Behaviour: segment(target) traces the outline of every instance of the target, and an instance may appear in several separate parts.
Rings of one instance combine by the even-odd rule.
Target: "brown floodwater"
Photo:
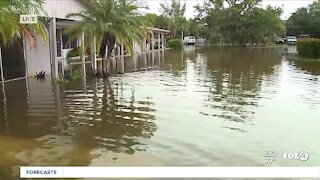
[[[320,62],[298,59],[285,49],[249,49],[225,47],[187,47],[182,51],[174,51],[170,50],[143,55],[133,59],[127,57],[124,61],[124,67],[117,65],[126,73],[115,75],[107,79],[99,79],[88,77],[86,82],[81,81],[63,85],[58,85],[49,80],[38,80],[32,79],[7,82],[0,95],[0,180],[19,179],[19,166],[57,165],[62,166],[74,165],[91,166],[320,166],[320,144],[317,139],[320,135]],[[301,152],[308,152],[310,156],[309,161],[286,160],[282,158],[284,152]],[[277,156],[272,164],[266,164],[265,151],[276,151]]]

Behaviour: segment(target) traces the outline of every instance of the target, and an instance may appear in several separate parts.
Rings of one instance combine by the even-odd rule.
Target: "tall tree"
[[[157,28],[164,29],[168,29],[166,30],[170,29],[171,24],[171,20],[170,18],[163,15],[158,15],[150,13],[143,15],[143,18],[150,23],[150,26]]]
[[[305,8],[301,8],[294,12],[286,22],[286,25],[288,32],[289,35],[294,35],[309,34],[314,37],[320,37],[320,0],[318,0],[313,3],[307,7]]]
[[[247,27],[244,32],[245,39],[244,39],[246,43],[250,42],[251,43],[264,43],[272,41],[275,37],[281,35],[285,35],[286,32],[284,22],[279,18],[281,14],[281,9],[273,8],[269,6],[265,9],[259,8],[255,8],[248,12],[242,20],[243,26]]]
[[[219,43],[221,42],[222,37],[220,29],[221,25],[219,22],[219,18],[223,17],[217,14],[219,13],[217,6],[222,7],[219,5],[215,5],[211,2],[209,1],[205,1],[201,4],[199,4],[195,6],[194,7],[197,13],[195,19],[199,24],[199,34],[201,37],[206,39],[206,41],[210,39],[212,42]]]
[[[261,0],[211,0],[211,4],[206,4],[203,6],[198,6],[196,7],[198,14],[197,18],[208,26],[204,29],[211,33],[209,37],[217,42],[221,42],[221,40],[231,43],[235,45],[244,45],[249,42],[254,43],[267,42],[272,40],[276,36],[283,33],[285,29],[283,21],[280,19],[281,11],[280,9],[274,8],[269,7],[264,9],[260,6]]]
[[[262,0],[210,0],[210,1],[216,9],[223,9],[227,8],[236,7],[242,10],[239,12],[242,12],[248,10],[256,6],[262,2]]]
[[[99,47],[99,53],[103,60],[103,74],[106,75],[109,73],[108,64],[116,41],[123,43],[132,52],[132,43],[135,42],[142,43],[142,37],[147,36],[147,31],[146,27],[150,26],[148,22],[144,20],[139,12],[143,7],[139,6],[136,0],[80,0],[86,6],[86,10],[78,13],[72,13],[67,16],[70,17],[81,18],[81,23],[75,25],[67,30],[70,33],[75,37],[80,36],[83,32],[86,36],[93,37],[90,39],[96,39],[97,47]]]
[[[184,17],[186,10],[186,1],[183,5],[180,0],[171,0],[171,4],[166,3],[168,2],[162,3],[160,3],[160,10],[162,13],[163,14],[173,19],[173,20],[177,19],[175,18]]]
[[[164,3],[160,3],[160,10],[163,16],[168,17],[171,19],[170,24],[170,31],[172,36],[176,38],[177,38],[177,35],[181,35],[183,34],[183,30],[187,28],[188,26],[188,22],[186,18],[184,17],[186,10],[186,2],[182,3],[181,2],[180,0],[171,0],[171,3],[166,2]]]

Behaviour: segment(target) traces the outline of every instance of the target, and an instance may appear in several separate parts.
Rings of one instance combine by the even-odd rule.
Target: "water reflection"
[[[319,79],[320,71],[320,62],[316,60],[311,60],[293,57],[288,57],[288,64],[291,68],[292,69],[288,72],[291,73],[293,78],[291,79],[290,80],[297,85],[301,84],[300,89],[303,85],[305,90],[300,92],[300,97],[303,98],[304,102],[309,103],[312,108],[316,109],[320,104],[320,96],[319,92],[320,86],[320,77]],[[299,74],[299,76],[296,75]]]
[[[98,82],[94,81],[88,85],[88,93],[79,92],[68,89],[64,90],[66,100],[65,108],[69,109],[68,116],[73,123],[70,127],[77,127],[74,131],[77,142],[82,146],[89,148],[105,148],[114,152],[119,152],[134,153],[135,150],[145,150],[144,144],[139,143],[139,138],[150,138],[156,129],[154,122],[155,118],[153,114],[155,110],[152,108],[153,104],[152,100],[136,101],[135,98],[135,88],[117,81],[116,81],[102,81]],[[89,87],[94,87],[94,89],[89,89]]]
[[[6,83],[5,89],[6,101],[6,112],[7,118],[11,120],[7,121],[8,125],[8,129],[7,131],[11,134],[15,136],[22,137],[24,137],[27,132],[28,134],[27,128],[28,124],[27,111],[27,94],[25,93],[17,93],[15,92],[16,88],[21,89],[21,91],[27,91],[25,84],[25,82],[21,81],[20,83],[10,82]],[[19,113],[17,113],[17,110],[19,110]]]
[[[245,123],[253,119],[254,107],[258,106],[258,99],[261,98],[261,89],[262,83],[270,74],[274,78],[278,77],[277,73],[281,61],[281,57],[275,53],[270,53],[258,50],[250,50],[232,49],[228,52],[219,50],[218,53],[213,53],[209,55],[210,59],[207,64],[209,70],[208,74],[212,80],[212,84],[208,102],[205,106],[211,107],[218,110],[217,113],[212,114],[212,116],[217,116],[232,121]]]
[[[294,61],[291,61],[291,65],[295,66],[298,69],[304,71],[313,75],[320,75],[320,65],[319,61],[315,60],[308,60],[302,59],[298,59]]]
[[[258,106],[258,102],[262,95],[261,92],[262,83],[278,83],[273,79],[278,78],[281,65],[282,55],[271,50],[248,49],[236,48],[221,48],[217,47],[213,49],[195,49],[191,47],[187,47],[184,51],[183,56],[175,52],[168,52],[166,60],[168,62],[165,68],[177,76],[184,76],[184,74],[193,73],[188,76],[192,77],[196,87],[193,93],[204,92],[207,94],[203,102],[204,109],[199,114],[210,116],[217,117],[230,121],[245,123],[251,123],[254,112],[253,108]],[[234,128],[229,129],[243,131],[240,129]],[[268,96],[273,95],[269,92]]]
[[[18,166],[23,165],[181,165],[217,166],[226,165],[252,166],[264,165],[263,154],[268,147],[277,148],[291,148],[290,151],[303,147],[315,157],[306,163],[313,165],[320,162],[317,145],[310,147],[306,141],[296,141],[296,134],[300,134],[302,139],[311,139],[319,135],[320,124],[317,120],[320,115],[319,76],[319,62],[287,61],[288,55],[277,49],[255,49],[206,47],[202,48],[190,46],[180,51],[158,51],[112,60],[111,67],[115,75],[107,79],[88,78],[87,80],[58,86],[50,80],[40,81],[32,79],[6,83],[5,91],[0,93],[0,142],[1,146],[0,169],[0,179],[18,179]],[[308,123],[300,120],[308,116]],[[283,165],[293,165],[285,161]],[[283,131],[289,124],[290,128]],[[282,142],[278,141],[281,136]]]
[[[117,58],[117,60],[112,63],[113,65],[113,70],[117,70],[117,73],[127,73],[132,72],[149,70],[154,69],[159,69],[161,64],[162,62],[163,64],[164,56],[164,51],[151,51],[143,53],[139,54],[136,54],[131,57],[132,56],[121,57]]]
[[[5,95],[1,92],[1,103],[0,138],[1,148],[0,169],[5,172],[5,179],[10,179],[10,173],[13,179],[17,178],[18,174],[18,166],[23,165],[89,165],[91,161],[99,156],[97,153],[101,149],[108,153],[120,153],[133,154],[137,151],[144,151],[148,148],[147,144],[143,143],[143,139],[147,139],[152,137],[157,128],[154,121],[155,119],[152,99],[135,99],[135,87],[125,82],[121,82],[121,77],[113,77],[106,81],[94,79],[90,79],[85,83],[80,82],[63,85],[57,85],[49,79],[45,81],[38,81],[34,79],[18,81],[6,83],[5,88]],[[6,100],[6,106],[2,103]],[[94,157],[91,153],[95,153]]]
[[[5,132],[6,130],[6,120],[5,122],[6,118],[5,119],[6,115],[6,106],[5,91],[4,87],[1,86],[0,97],[1,97],[0,100],[1,98],[0,105],[0,133]]]

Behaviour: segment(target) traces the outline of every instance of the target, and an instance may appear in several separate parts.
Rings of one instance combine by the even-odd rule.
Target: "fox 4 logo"
[[[309,153],[305,152],[284,152],[283,155],[283,159],[288,160],[295,160],[306,161],[310,158]]]

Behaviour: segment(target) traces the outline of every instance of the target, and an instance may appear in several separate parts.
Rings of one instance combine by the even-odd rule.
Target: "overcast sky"
[[[288,19],[293,12],[297,9],[301,7],[305,7],[312,3],[315,0],[263,0],[263,3],[262,3],[264,7],[268,5],[279,7],[283,7],[284,8],[284,12],[282,16],[282,19]],[[166,2],[170,3],[172,1],[170,0],[140,0],[143,1],[149,6],[149,10],[148,11],[156,14],[160,14],[159,9],[159,4],[162,2]],[[186,15],[187,18],[192,18],[196,15],[195,14],[193,6],[197,4],[199,4],[203,2],[203,0],[185,0],[187,8]],[[180,1],[184,2],[184,0]]]

